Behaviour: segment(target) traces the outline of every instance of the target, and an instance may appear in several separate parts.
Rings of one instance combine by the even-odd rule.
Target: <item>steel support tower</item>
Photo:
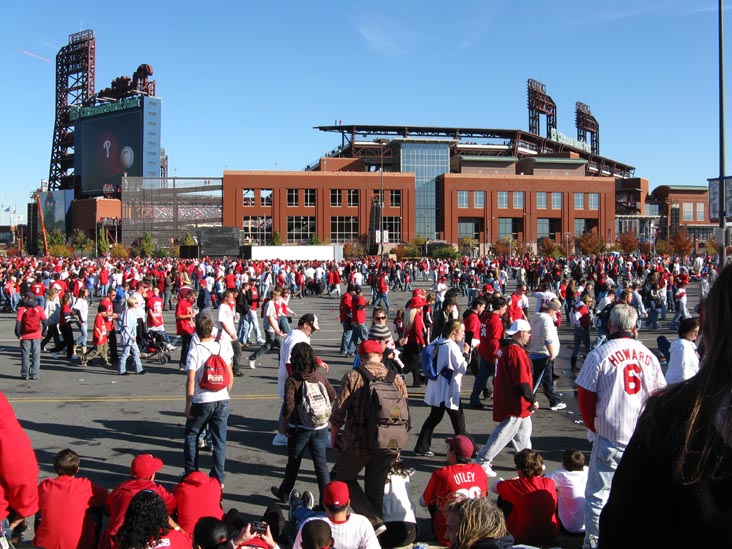
[[[91,104],[94,100],[96,60],[95,56],[96,44],[93,30],[85,30],[69,36],[69,43],[60,50],[56,57],[56,83],[55,118],[49,176],[49,190],[74,189],[74,135],[73,126],[69,115],[70,107],[75,106],[81,107]]]
[[[546,94],[546,88],[544,84],[533,79],[529,79],[527,84],[528,98],[529,124],[529,133],[536,135],[540,135],[540,115],[546,115],[546,137],[550,138],[552,128],[556,130],[557,126],[556,115],[556,105],[550,96]]]
[[[587,142],[587,134],[590,133],[590,143],[591,153],[595,155],[599,155],[599,124],[591,112],[589,105],[581,102],[576,102],[576,117],[577,137],[578,141]]]

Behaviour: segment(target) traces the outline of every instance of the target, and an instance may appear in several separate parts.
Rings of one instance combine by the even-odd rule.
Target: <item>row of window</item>
[[[300,189],[287,189],[287,207],[300,207]],[[303,189],[303,206],[308,207],[316,207],[316,189]],[[341,207],[343,204],[343,198],[344,190],[338,189],[330,189],[330,206],[335,207]],[[359,204],[359,189],[353,190],[345,190],[346,196],[346,205],[349,207],[357,207]],[[266,207],[272,206],[272,189],[260,189],[260,207]],[[242,202],[243,206],[255,206],[255,193],[253,189],[243,189],[242,194]],[[394,207],[401,207],[401,190],[388,190],[389,206]],[[381,190],[374,190],[373,195],[377,200],[382,201]]]
[[[536,229],[537,241],[546,238],[554,239],[561,234],[562,220],[557,218],[537,218],[536,223]],[[515,240],[522,227],[522,218],[498,218],[498,240],[510,238]],[[574,236],[579,236],[596,226],[597,220],[589,219],[576,218],[574,221]]]
[[[701,202],[695,203],[682,203],[682,219],[685,221],[694,221],[694,212],[696,208],[696,221],[705,221],[705,203]]]
[[[242,223],[243,241],[249,243],[265,243],[271,240],[272,230],[272,216],[243,216]],[[330,241],[334,243],[341,243],[357,241],[360,237],[359,226],[359,216],[331,216],[330,221]],[[316,216],[287,216],[287,243],[309,243],[316,232]],[[389,242],[401,242],[401,216],[383,216],[383,229],[389,233]]]
[[[508,209],[511,202],[513,209],[523,209],[524,205],[524,197],[525,193],[522,191],[515,191],[510,193],[507,191],[499,191],[497,194],[497,207],[500,209]],[[547,209],[549,195],[551,195],[551,209],[561,210],[563,193],[559,192],[536,192],[536,209]],[[587,202],[589,210],[599,210],[600,193],[574,193],[574,210],[585,210],[585,194],[587,194],[588,198]],[[457,196],[458,208],[469,208],[470,191],[458,191]],[[485,191],[473,191],[473,208],[485,208]],[[509,203],[509,198],[513,199]]]

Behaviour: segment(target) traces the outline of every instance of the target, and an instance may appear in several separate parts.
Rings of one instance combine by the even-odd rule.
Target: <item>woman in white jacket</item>
[[[467,435],[463,410],[460,399],[460,395],[462,379],[468,368],[467,354],[470,348],[465,342],[465,327],[461,320],[449,320],[445,326],[443,337],[439,338],[436,343],[438,350],[436,365],[437,379],[428,381],[425,393],[424,402],[431,407],[430,414],[423,424],[414,450],[416,455],[431,457],[435,454],[430,449],[433,431],[447,412],[456,435]]]

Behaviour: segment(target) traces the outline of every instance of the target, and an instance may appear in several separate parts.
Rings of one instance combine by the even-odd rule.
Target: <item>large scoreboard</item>
[[[75,172],[77,176],[76,197],[100,196],[111,192],[119,192],[123,175],[138,177],[160,177],[161,102],[158,98],[139,95],[91,107],[78,108],[71,110],[71,117],[75,124]]]

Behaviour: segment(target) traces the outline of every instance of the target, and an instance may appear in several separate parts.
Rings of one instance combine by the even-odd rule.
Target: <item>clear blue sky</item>
[[[163,104],[162,144],[168,153],[171,176],[220,176],[224,169],[300,169],[340,143],[338,136],[311,129],[340,119],[344,124],[427,125],[527,129],[526,82],[529,77],[542,81],[558,106],[558,130],[575,137],[574,105],[577,100],[589,104],[600,125],[600,154],[636,167],[636,175],[650,179],[652,187],[663,184],[702,184],[718,174],[717,2],[713,0],[620,0],[609,2],[530,0],[461,1],[403,0],[355,2],[323,1],[178,1],[77,2],[28,0],[5,5],[0,36],[0,94],[2,169],[0,187],[5,207],[15,205],[22,216],[30,194],[48,175],[54,115],[55,55],[73,33],[92,28],[97,38],[97,91],[119,75],[131,75],[140,63],[151,64]],[[732,90],[732,13],[726,9],[727,37],[728,96]],[[727,142],[732,143],[731,122]]]

